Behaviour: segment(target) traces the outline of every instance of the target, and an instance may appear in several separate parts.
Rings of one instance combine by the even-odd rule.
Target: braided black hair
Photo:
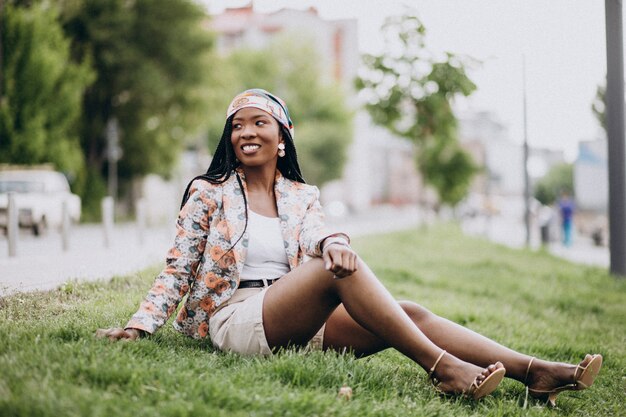
[[[297,154],[294,142],[288,129],[284,126],[280,124],[280,128],[285,145],[285,157],[278,157],[277,167],[283,176],[291,180],[302,183],[306,183],[302,175],[297,158]]]

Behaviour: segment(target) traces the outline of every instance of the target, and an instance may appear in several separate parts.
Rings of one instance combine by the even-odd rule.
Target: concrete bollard
[[[69,250],[69,235],[70,223],[68,203],[66,199],[62,203],[62,222],[61,226],[62,248],[65,253]]]
[[[109,248],[111,243],[112,237],[113,228],[114,220],[114,201],[112,197],[108,196],[103,198],[102,203],[102,220],[104,236],[104,244],[105,248]]]
[[[8,192],[7,219],[7,226],[8,248],[8,253],[9,257],[13,257],[17,256],[18,236],[19,229],[18,216],[18,210],[15,199],[15,192]]]
[[[145,240],[146,218],[146,208],[147,210],[146,201],[144,198],[140,198],[137,202],[136,209],[136,216],[138,235],[139,242],[142,246]]]

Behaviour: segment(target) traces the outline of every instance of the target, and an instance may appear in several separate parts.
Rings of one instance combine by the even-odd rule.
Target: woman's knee
[[[276,292],[279,288],[287,290],[290,296],[297,296],[303,293],[309,295],[320,293],[324,293],[331,290],[334,284],[332,277],[332,273],[325,269],[323,260],[320,258],[311,258],[288,273],[275,284],[273,284],[267,292]]]
[[[402,308],[411,319],[415,322],[422,322],[430,319],[434,317],[434,313],[422,306],[414,302],[410,301],[404,301],[399,301],[399,303]]]

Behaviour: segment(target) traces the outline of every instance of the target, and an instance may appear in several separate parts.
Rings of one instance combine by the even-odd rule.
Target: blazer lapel
[[[247,193],[244,173],[237,170],[224,185],[224,190],[222,199],[223,209],[225,216],[226,228],[227,232],[224,238],[229,244],[227,249],[237,242],[233,250],[239,273],[241,272],[246,255],[248,238],[247,231],[244,233],[246,222],[246,209],[242,193]],[[238,173],[241,178],[241,187],[237,177]]]
[[[290,181],[283,177],[281,173],[277,170],[275,182],[275,193],[278,213],[280,220],[280,226],[285,248],[291,269],[294,269],[298,263],[299,246],[298,237],[300,233],[302,215],[300,206],[296,204],[295,196],[293,195],[295,191],[293,186]]]

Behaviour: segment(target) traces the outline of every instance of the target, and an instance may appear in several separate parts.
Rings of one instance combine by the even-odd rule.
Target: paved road
[[[36,238],[25,232],[20,233],[16,257],[8,258],[7,237],[0,237],[0,296],[21,291],[45,290],[54,288],[67,281],[75,279],[88,280],[108,279],[114,276],[132,273],[163,260],[169,244],[173,237],[173,229],[152,229],[145,232],[142,239],[135,225],[115,226],[111,236],[109,247],[105,247],[103,229],[98,226],[81,226],[73,228],[70,239],[69,251],[63,252],[61,238],[58,232],[50,231],[42,238]]]
[[[510,219],[496,216],[489,219],[482,217],[477,217],[472,219],[468,219],[463,222],[462,227],[465,233],[472,235],[484,237],[492,241],[516,248],[521,248],[525,246],[525,238],[526,234],[524,224],[520,221],[513,221]],[[559,242],[551,242],[548,246],[548,250],[554,255],[577,263],[605,267],[609,267],[609,252],[608,248],[595,246],[588,237],[574,235],[572,247],[565,247]],[[531,236],[531,248],[536,249],[540,247],[539,234],[538,230],[533,229]]]

